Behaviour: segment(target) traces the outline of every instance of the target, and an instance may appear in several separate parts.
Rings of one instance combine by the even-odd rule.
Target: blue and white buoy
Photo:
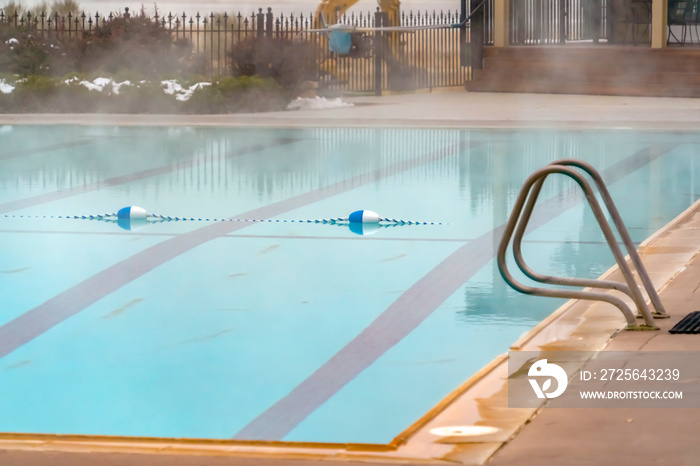
[[[149,215],[145,209],[137,206],[128,206],[121,209],[117,212],[117,223],[122,229],[132,231],[143,227],[148,223],[147,219]]]
[[[379,224],[380,218],[378,214],[372,211],[366,210],[358,210],[350,214],[348,218],[350,232],[361,235],[366,235],[374,233],[379,229]]]
[[[148,212],[144,209],[140,207],[136,206],[128,206],[121,209],[117,212],[117,217],[120,219],[144,219],[148,217]]]
[[[380,219],[379,215],[373,211],[365,210],[359,210],[350,214],[348,219],[349,223],[360,223],[364,224],[379,223]]]

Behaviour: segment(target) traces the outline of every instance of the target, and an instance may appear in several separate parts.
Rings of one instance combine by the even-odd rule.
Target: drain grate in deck
[[[670,328],[669,333],[676,334],[700,334],[700,311],[694,311],[686,316],[671,329]]]

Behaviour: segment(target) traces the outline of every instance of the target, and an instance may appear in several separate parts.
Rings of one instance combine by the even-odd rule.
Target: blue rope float
[[[120,209],[115,213],[63,216],[15,215],[3,214],[3,218],[49,218],[93,220],[113,222],[125,230],[135,230],[151,223],[197,221],[202,222],[218,222],[225,221],[266,223],[305,223],[339,225],[347,225],[353,233],[364,234],[370,234],[382,227],[391,227],[411,225],[421,225],[428,226],[443,225],[443,222],[409,221],[386,217],[380,217],[377,213],[367,210],[360,210],[353,212],[347,217],[341,217],[325,219],[252,219],[230,218],[202,218],[169,216],[160,214],[152,214],[137,206],[128,206]]]

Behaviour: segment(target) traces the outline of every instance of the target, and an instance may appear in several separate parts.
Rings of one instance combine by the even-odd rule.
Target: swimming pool
[[[575,157],[591,162],[603,175],[635,242],[641,241],[697,200],[695,155],[700,137],[691,133],[584,131],[579,132],[385,129],[312,129],[130,128],[62,126],[0,126],[0,401],[0,432],[332,442],[387,443],[564,301],[518,295],[503,284],[493,259],[503,225],[524,179],[536,169],[558,158]],[[554,198],[524,242],[526,260],[539,272],[595,278],[614,264],[591,213],[567,180],[548,180],[542,196]],[[129,232],[110,222],[55,217],[113,212],[127,205],[139,205],[153,213],[190,218],[273,219],[283,222],[181,221],[157,223]],[[386,217],[443,224],[384,227],[368,235],[358,235],[345,226],[297,222],[346,216],[358,209],[370,209]]]

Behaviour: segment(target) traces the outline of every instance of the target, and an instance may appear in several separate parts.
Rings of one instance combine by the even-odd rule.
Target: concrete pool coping
[[[97,122],[94,115],[0,115],[0,124],[81,124],[218,126],[339,127],[396,126],[400,127],[609,129],[622,128],[672,130],[696,130],[700,125],[700,101],[689,99],[617,98],[583,96],[491,95],[461,93],[452,93],[388,96],[375,101],[371,98],[347,99],[362,104],[375,104],[332,110],[290,112],[259,115],[172,116],[132,115],[100,115]],[[515,456],[509,457],[514,436],[537,415],[537,410],[504,410],[505,359],[500,357],[457,390],[433,412],[429,413],[408,433],[399,436],[393,445],[329,445],[240,442],[200,442],[191,440],[92,438],[77,436],[29,436],[8,434],[0,436],[0,460],[6,452],[82,454],[80,455],[130,454],[129,464],[152,464],[143,457],[162,456],[169,458],[168,464],[189,464],[182,457],[198,456],[233,457],[279,458],[384,462],[435,462],[484,463],[496,453],[495,461],[512,461]],[[599,349],[605,345],[612,346],[622,334],[614,335],[625,324],[618,310],[603,306],[570,301],[547,320],[549,325],[538,326],[530,335],[514,344],[514,349]],[[664,289],[684,274],[700,248],[700,218],[698,203],[647,240],[639,249],[657,287]],[[494,425],[501,429],[497,434],[465,442],[463,438],[438,438],[428,432],[434,427],[466,424]],[[436,99],[433,109],[442,112],[442,117],[426,118],[424,105]],[[384,119],[385,112],[395,113],[399,110],[401,118]],[[568,109],[572,115],[568,120],[554,118]],[[461,105],[467,105],[463,115],[455,114]],[[645,111],[653,112],[650,117],[639,113]]]
[[[213,115],[133,115],[111,114],[0,114],[0,124],[52,124],[150,126],[200,126],[249,127],[259,126],[297,128],[320,127],[375,127],[460,128],[625,129],[639,129],[673,131],[694,131],[700,128],[700,99],[604,96],[489,93],[473,93],[461,91],[390,95],[382,97],[348,97],[343,100],[357,105],[352,107],[318,110],[306,110],[260,113]]]

